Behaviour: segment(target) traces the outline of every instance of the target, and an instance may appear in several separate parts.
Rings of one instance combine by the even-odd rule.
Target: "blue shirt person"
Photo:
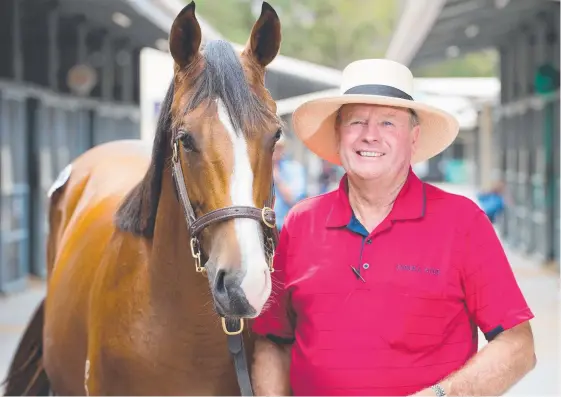
[[[275,194],[276,196],[274,209],[276,214],[276,223],[279,230],[281,229],[285,218],[290,208],[299,201],[306,197],[306,180],[304,167],[299,162],[288,157],[285,153],[286,142],[284,137],[277,142],[273,156],[273,176],[275,184]]]
[[[492,223],[496,222],[498,216],[504,212],[506,206],[505,193],[505,187],[503,183],[497,182],[489,191],[481,192],[477,194],[477,199],[481,207],[488,217]]]

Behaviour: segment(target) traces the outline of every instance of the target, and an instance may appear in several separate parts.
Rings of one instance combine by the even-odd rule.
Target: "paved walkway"
[[[533,262],[529,259],[508,251],[509,258],[519,283],[536,317],[532,322],[535,339],[537,358],[538,362],[536,368],[524,379],[506,394],[510,396],[526,395],[531,396],[560,395],[559,376],[561,372],[560,361],[559,327],[560,311],[559,276]],[[0,377],[4,377],[21,334],[33,311],[45,292],[45,285],[40,282],[31,282],[28,290],[8,297],[0,298]],[[473,199],[473,190],[468,186],[460,186],[440,185],[443,189],[468,196]],[[486,343],[484,338],[480,335],[481,347]]]

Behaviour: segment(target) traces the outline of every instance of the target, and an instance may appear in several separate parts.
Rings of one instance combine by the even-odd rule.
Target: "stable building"
[[[475,159],[477,182],[480,188],[486,188],[497,182],[506,184],[508,207],[498,226],[505,244],[515,250],[547,263],[559,264],[559,218],[559,183],[560,114],[559,89],[560,53],[560,2],[556,0],[406,0],[401,3],[402,13],[385,56],[412,67],[423,66],[458,55],[485,49],[495,49],[499,55],[500,100],[495,104],[486,104],[479,107],[479,127],[477,131]]]
[[[114,139],[140,137],[140,122],[139,105],[140,93],[139,64],[140,50],[144,47],[157,47],[167,43],[167,29],[161,22],[161,7],[155,0],[1,0],[0,5],[0,158],[0,293],[9,293],[25,288],[29,274],[44,278],[47,222],[47,191],[61,170],[74,158],[92,146]]]

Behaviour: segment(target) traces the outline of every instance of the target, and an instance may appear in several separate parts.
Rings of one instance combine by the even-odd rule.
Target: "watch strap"
[[[436,385],[431,386],[431,388],[435,393],[437,397],[446,397],[446,394],[444,390],[439,384],[434,384]]]

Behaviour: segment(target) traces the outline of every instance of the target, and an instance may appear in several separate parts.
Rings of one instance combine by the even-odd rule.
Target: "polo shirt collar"
[[[424,183],[417,177],[410,166],[407,180],[398,195],[388,218],[392,220],[407,220],[416,219],[424,217],[426,210],[426,196]],[[326,221],[326,227],[340,227],[347,226],[352,219],[353,213],[348,196],[348,177],[346,173],[341,179],[336,194]]]

